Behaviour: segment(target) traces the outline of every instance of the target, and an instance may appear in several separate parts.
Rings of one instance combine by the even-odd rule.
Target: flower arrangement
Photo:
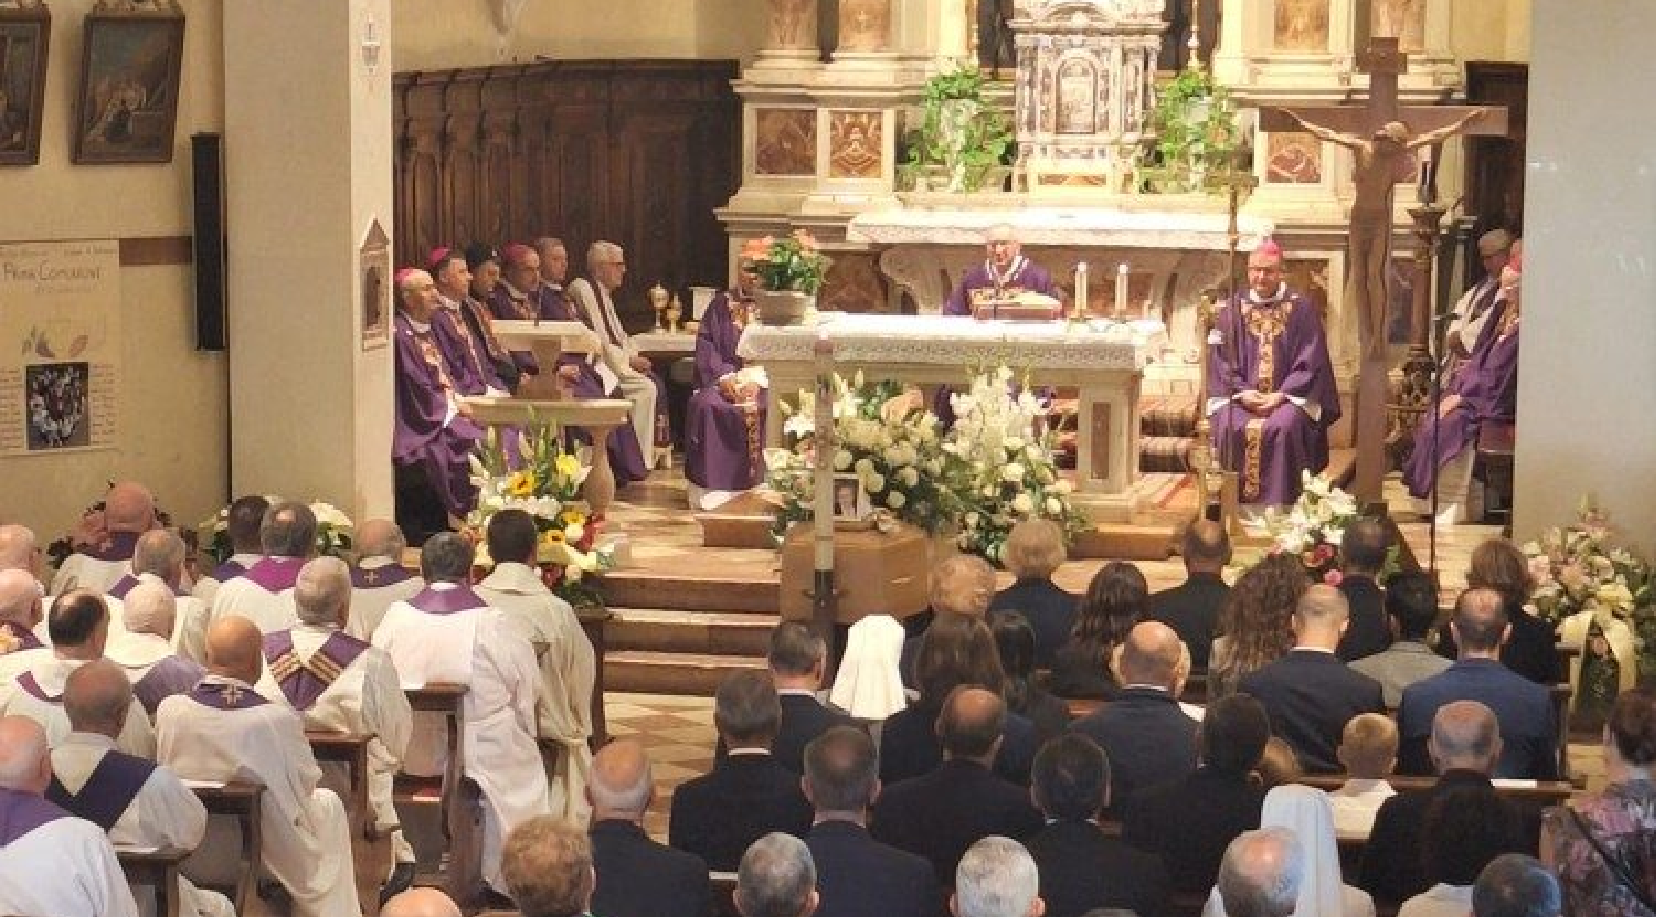
[[[1339,549],[1345,529],[1360,518],[1355,498],[1322,475],[1302,470],[1302,493],[1286,514],[1275,510],[1268,510],[1263,520],[1272,541],[1271,553],[1291,553],[1299,556],[1311,579],[1330,585],[1339,585],[1341,581]],[[1396,547],[1390,550],[1381,579],[1396,565]]]
[[[328,555],[344,558],[349,556],[354,546],[354,524],[348,516],[331,504],[324,502],[314,502],[307,505],[317,520],[316,550],[318,556]],[[228,504],[211,517],[197,524],[197,540],[201,551],[215,566],[229,559],[234,552],[228,533]],[[265,495],[266,502],[273,505],[284,501],[280,496]]]
[[[814,296],[821,286],[831,260],[821,253],[816,238],[805,229],[795,229],[790,235],[781,237],[768,236],[747,240],[741,251],[740,257],[744,269],[753,271],[758,277],[761,289],[772,291],[795,291]]]
[[[1084,529],[1087,522],[1071,503],[1072,484],[1060,476],[1053,454],[1053,432],[1044,428],[1045,409],[1026,384],[1013,391],[1014,372],[1005,366],[973,375],[967,392],[950,396],[957,419],[941,447],[949,458],[946,471],[960,507],[959,547],[999,564],[1007,537],[1016,522],[1042,517],[1059,523],[1069,535]]]
[[[52,567],[57,568],[71,555],[84,548],[96,547],[108,538],[104,515],[107,501],[100,499],[87,508],[74,529],[48,544],[44,553]],[[155,508],[156,527],[169,528],[173,526],[171,514],[162,508],[157,501]],[[114,489],[115,482],[108,482],[108,489]]]

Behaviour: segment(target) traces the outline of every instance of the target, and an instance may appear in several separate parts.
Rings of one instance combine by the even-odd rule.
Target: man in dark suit
[[[1161,856],[1175,893],[1205,894],[1213,887],[1227,845],[1244,831],[1258,829],[1265,790],[1249,780],[1271,734],[1269,720],[1260,702],[1246,694],[1231,695],[1209,706],[1199,732],[1200,767],[1189,775],[1142,790],[1125,809],[1122,838],[1134,847]]]
[[[1101,809],[1112,796],[1112,767],[1104,752],[1084,735],[1070,734],[1049,741],[1036,756],[1032,774],[1032,799],[1048,820],[1048,825],[1025,844],[1039,867],[1041,897],[1047,903],[1048,917],[1079,917],[1094,908],[1111,907],[1132,910],[1142,917],[1158,917],[1165,912],[1168,896],[1166,872],[1160,859],[1103,833],[1097,821]]]
[[[1231,557],[1231,544],[1224,526],[1207,520],[1197,520],[1185,529],[1181,543],[1181,553],[1188,575],[1185,583],[1153,594],[1150,598],[1146,617],[1171,626],[1190,650],[1193,670],[1206,673],[1209,663],[1209,654],[1219,613],[1231,589],[1220,576]]]
[[[827,656],[826,642],[803,623],[784,621],[772,631],[767,657],[767,663],[779,696],[782,712],[781,724],[771,750],[779,764],[796,774],[802,774],[805,749],[808,743],[833,726],[851,722],[844,714],[822,704],[817,695],[825,673]],[[722,738],[716,745],[715,762],[720,764],[729,752]]]
[[[1366,518],[1352,523],[1344,533],[1340,549],[1343,567],[1339,589],[1347,599],[1349,612],[1348,625],[1336,649],[1336,655],[1345,663],[1382,652],[1392,643],[1392,636],[1384,607],[1384,593],[1377,581],[1392,542],[1391,533],[1380,521]]]
[[[781,719],[781,706],[768,671],[740,670],[728,675],[716,692],[714,718],[717,731],[730,750],[725,762],[708,774],[686,781],[674,794],[670,810],[669,839],[671,846],[700,856],[713,871],[734,871],[749,844],[769,832],[780,831],[803,837],[811,824],[811,810],[800,789],[798,777],[782,766],[769,751]]]
[[[956,866],[965,850],[979,839],[994,834],[1022,840],[1041,828],[1041,816],[1032,808],[1026,791],[997,777],[990,769],[1002,742],[1006,708],[1000,696],[980,688],[959,687],[948,696],[937,721],[945,758],[932,772],[897,783],[887,788],[874,805],[871,832],[875,839],[929,859],[940,887],[953,884]]]
[[[1108,810],[1119,814],[1138,791],[1151,785],[1184,776],[1196,768],[1197,723],[1183,711],[1173,693],[1179,677],[1181,642],[1175,631],[1161,622],[1145,621],[1134,626],[1123,644],[1117,666],[1123,685],[1116,698],[1073,725],[1071,731],[1088,736],[1110,757],[1112,797]]]
[[[586,793],[592,807],[591,839],[597,880],[592,905],[594,912],[611,917],[703,917],[709,897],[709,869],[700,857],[659,844],[647,837],[640,825],[655,793],[649,758],[637,742],[619,739],[605,746],[593,759]]]
[[[1341,769],[1335,752],[1347,721],[1358,714],[1384,711],[1381,685],[1374,680],[1347,667],[1334,653],[1347,624],[1347,601],[1336,588],[1320,584],[1310,587],[1297,604],[1291,621],[1296,644],[1284,657],[1243,677],[1238,689],[1259,699],[1271,718],[1273,733],[1289,743],[1305,770],[1316,773],[1335,773]]]
[[[1429,885],[1422,862],[1422,827],[1432,802],[1448,790],[1464,786],[1492,787],[1490,774],[1500,756],[1503,742],[1494,713],[1485,705],[1470,701],[1456,701],[1439,708],[1433,720],[1429,749],[1441,777],[1432,789],[1424,792],[1403,793],[1386,800],[1379,809],[1361,861],[1357,884],[1375,898],[1377,904],[1396,904],[1427,890]],[[1536,849],[1537,829],[1533,819],[1528,825],[1504,799],[1506,827],[1514,852]]]
[[[830,729],[806,746],[804,792],[815,808],[815,822],[805,840],[816,864],[820,897],[818,917],[859,917],[877,913],[894,917],[934,917],[942,913],[943,901],[930,861],[871,839],[866,826],[868,809],[880,792],[875,748],[868,735],[847,725]]]
[[[1458,660],[1442,673],[1409,686],[1403,692],[1398,718],[1401,741],[1400,772],[1410,774],[1431,773],[1426,743],[1435,712],[1445,704],[1459,700],[1476,700],[1494,711],[1502,739],[1502,753],[1494,775],[1509,778],[1554,779],[1558,777],[1557,735],[1554,710],[1548,689],[1509,670],[1499,659],[1501,645],[1511,632],[1500,594],[1489,588],[1471,588],[1459,595],[1450,625],[1459,650]]]

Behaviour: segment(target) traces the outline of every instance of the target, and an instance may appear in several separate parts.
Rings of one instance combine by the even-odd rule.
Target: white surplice
[[[26,690],[19,681],[23,674],[0,686],[0,715],[26,715],[40,724],[46,733],[49,744],[55,747],[72,732],[62,701],[64,686],[69,674],[85,662],[78,660],[61,659],[48,655],[26,669],[43,693],[56,701],[41,700]],[[119,750],[138,757],[155,758],[156,742],[150,719],[138,700],[134,698],[130,701],[127,719],[116,744]]]
[[[354,587],[346,630],[350,635],[363,640],[369,640],[388,609],[395,602],[408,600],[425,588],[425,581],[416,575],[409,578],[386,586]],[[390,558],[363,558],[357,566],[364,571],[396,566],[396,561]]]
[[[212,622],[233,615],[249,619],[265,634],[295,626],[298,621],[292,586],[273,592],[268,590],[248,576],[242,576],[220,585],[214,593],[209,617]],[[269,557],[262,560],[301,565],[307,562],[307,558]]]
[[[546,650],[540,654],[541,691],[537,709],[539,735],[562,746],[555,773],[549,774],[552,813],[584,824],[590,812],[585,793],[592,758],[588,742],[592,732],[591,699],[596,672],[594,650],[570,604],[552,593],[543,583],[537,569],[520,563],[498,563],[493,572],[474,587],[477,593],[505,615],[509,623],[532,644],[546,644]]]
[[[103,560],[79,553],[68,556],[52,578],[50,592],[54,597],[72,589],[87,589],[101,594],[105,593],[123,577],[131,573],[131,560]]]
[[[206,661],[206,631],[211,623],[211,602],[192,595],[177,597],[173,631],[170,640],[175,652],[204,665]]]
[[[197,580],[192,588],[192,596],[201,602],[205,606],[210,608],[215,594],[222,582],[209,573]],[[262,553],[237,553],[230,556],[226,561],[236,563],[245,570],[265,557]]]
[[[649,466],[655,439],[657,389],[651,377],[634,368],[631,361],[641,355],[637,345],[625,331],[609,292],[585,278],[577,278],[568,285],[567,298],[580,309],[601,345],[602,364],[615,378],[625,398],[632,403],[631,420]]]
[[[0,913],[20,917],[138,917],[138,909],[109,839],[101,828],[89,821],[66,816],[47,823],[0,848]]]
[[[478,784],[485,801],[482,867],[485,880],[497,891],[506,891],[499,871],[502,838],[521,822],[550,812],[549,790],[536,739],[539,674],[533,649],[496,608],[473,608],[445,614],[430,614],[402,601],[392,605],[373,636],[373,645],[389,652],[404,687],[416,687],[432,682],[454,682],[468,685],[462,708],[465,721],[463,771]],[[418,715],[403,767],[408,773],[432,777],[443,772],[446,755],[444,724],[439,714]],[[460,587],[440,582],[428,587],[439,592]]]
[[[166,851],[194,851],[201,842],[207,825],[207,812],[198,797],[166,766],[158,766],[107,834],[117,848]],[[73,732],[51,752],[54,777],[72,794],[78,794],[106,754],[115,748],[113,740],[101,734]],[[230,901],[219,893],[197,888],[181,875],[178,880],[181,917],[235,917]],[[136,895],[142,917],[155,917],[154,897],[148,893]]]
[[[285,886],[292,898],[294,917],[360,917],[347,817],[339,797],[319,784],[321,774],[296,713],[283,703],[267,702],[236,709],[221,709],[199,702],[193,694],[168,697],[158,710],[158,760],[186,779],[219,782],[243,780],[262,785],[262,850],[265,869]],[[252,686],[219,676],[209,676],[202,684],[252,692]]]
[[[8,651],[0,651],[0,689],[14,680],[17,676],[35,664],[52,658],[52,651],[48,646],[27,649],[19,647]]]

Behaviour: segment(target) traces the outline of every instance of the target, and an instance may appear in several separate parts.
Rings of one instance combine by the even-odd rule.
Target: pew
[[[379,891],[390,869],[390,829],[382,832],[376,824],[375,814],[369,800],[369,775],[368,746],[372,736],[307,730],[306,737],[319,764],[327,771],[332,764],[342,768],[347,772],[340,796],[346,812],[351,839],[355,878],[364,917],[375,917],[379,910]]]
[[[194,851],[141,851],[116,848],[117,859],[130,886],[140,895],[146,888],[152,890],[156,917],[179,917],[181,904],[178,884],[181,865]]]
[[[708,913],[716,917],[741,917],[734,902],[734,893],[737,887],[738,875],[734,872],[710,871],[710,897]]]
[[[184,781],[201,801],[209,816],[211,837],[211,823],[217,816],[236,822],[239,839],[239,866],[236,877],[231,884],[200,878],[191,874],[187,861],[180,869],[198,885],[227,895],[237,914],[249,913],[250,902],[256,897],[258,880],[262,867],[262,797],[264,788],[256,784],[238,781],[216,784],[188,780]],[[196,853],[202,852],[206,843]]]
[[[438,714],[444,718],[446,729],[446,764],[442,775],[427,777],[398,773],[393,782],[393,801],[400,813],[407,808],[436,806],[446,844],[438,877],[416,877],[417,884],[439,884],[465,913],[474,913],[482,896],[481,858],[483,830],[481,793],[475,782],[464,776],[464,698],[469,688],[463,684],[434,683],[404,690],[414,712]],[[404,824],[410,823],[406,817],[399,817]]]

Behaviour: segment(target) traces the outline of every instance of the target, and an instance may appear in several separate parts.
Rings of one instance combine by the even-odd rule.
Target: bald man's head
[[[636,742],[624,739],[609,743],[594,756],[588,783],[588,797],[593,807],[593,821],[610,818],[637,821],[649,806],[653,793],[653,783],[650,761],[642,746]]]
[[[146,532],[155,525],[154,500],[146,487],[131,481],[114,484],[105,499],[105,520],[107,529],[111,532]]]
[[[1458,598],[1450,623],[1459,656],[1495,656],[1508,636],[1510,625],[1501,593],[1485,586],[1466,589]]]
[[[123,623],[128,632],[150,634],[170,639],[176,619],[176,599],[172,589],[161,581],[151,578],[144,578],[127,593],[123,606]]]
[[[993,568],[981,558],[974,555],[952,555],[938,564],[932,574],[929,597],[932,610],[938,614],[956,614],[983,618],[995,590],[995,576]]]
[[[376,558],[386,558],[399,562],[406,547],[406,540],[400,528],[392,521],[384,519],[371,519],[363,522],[356,530],[356,545],[359,559]]]
[[[422,887],[408,890],[399,894],[385,903],[380,912],[381,917],[462,917],[462,912],[446,894],[434,888]]]
[[[163,529],[155,529],[142,534],[136,543],[132,560],[132,569],[135,574],[151,573],[169,585],[176,586],[180,583],[184,569],[186,546],[176,533]]]
[[[1491,774],[1501,754],[1502,744],[1498,721],[1490,707],[1475,701],[1456,701],[1440,707],[1434,717],[1428,745],[1429,752],[1440,774],[1449,770],[1471,770]]]
[[[37,540],[31,529],[17,524],[0,525],[0,570],[20,569],[38,576],[40,556],[37,551]]]
[[[10,623],[26,629],[32,629],[40,622],[42,614],[42,601],[37,579],[25,569],[0,569],[0,622]]]
[[[73,731],[99,734],[114,738],[119,736],[125,723],[133,695],[132,686],[125,671],[117,664],[107,659],[91,661],[73,670],[66,680],[63,696],[64,709]]]
[[[1176,632],[1161,622],[1143,621],[1132,628],[1120,651],[1117,664],[1119,677],[1124,685],[1154,685],[1172,690],[1178,677],[1183,645]]]
[[[1309,587],[1296,604],[1292,621],[1297,646],[1334,650],[1347,626],[1349,614],[1348,602],[1340,590],[1332,586],[1318,584]]]
[[[968,686],[961,686],[952,691],[946,699],[938,718],[936,728],[946,757],[981,760],[988,765],[999,748],[1006,717],[1006,705],[998,695],[983,688]]]
[[[214,674],[239,680],[251,684],[259,678],[262,669],[261,632],[250,620],[237,616],[228,616],[218,620],[209,627],[206,639],[207,667]]]
[[[31,718],[18,715],[0,717],[0,787],[41,796],[50,784],[52,772],[47,737],[41,725]]]

